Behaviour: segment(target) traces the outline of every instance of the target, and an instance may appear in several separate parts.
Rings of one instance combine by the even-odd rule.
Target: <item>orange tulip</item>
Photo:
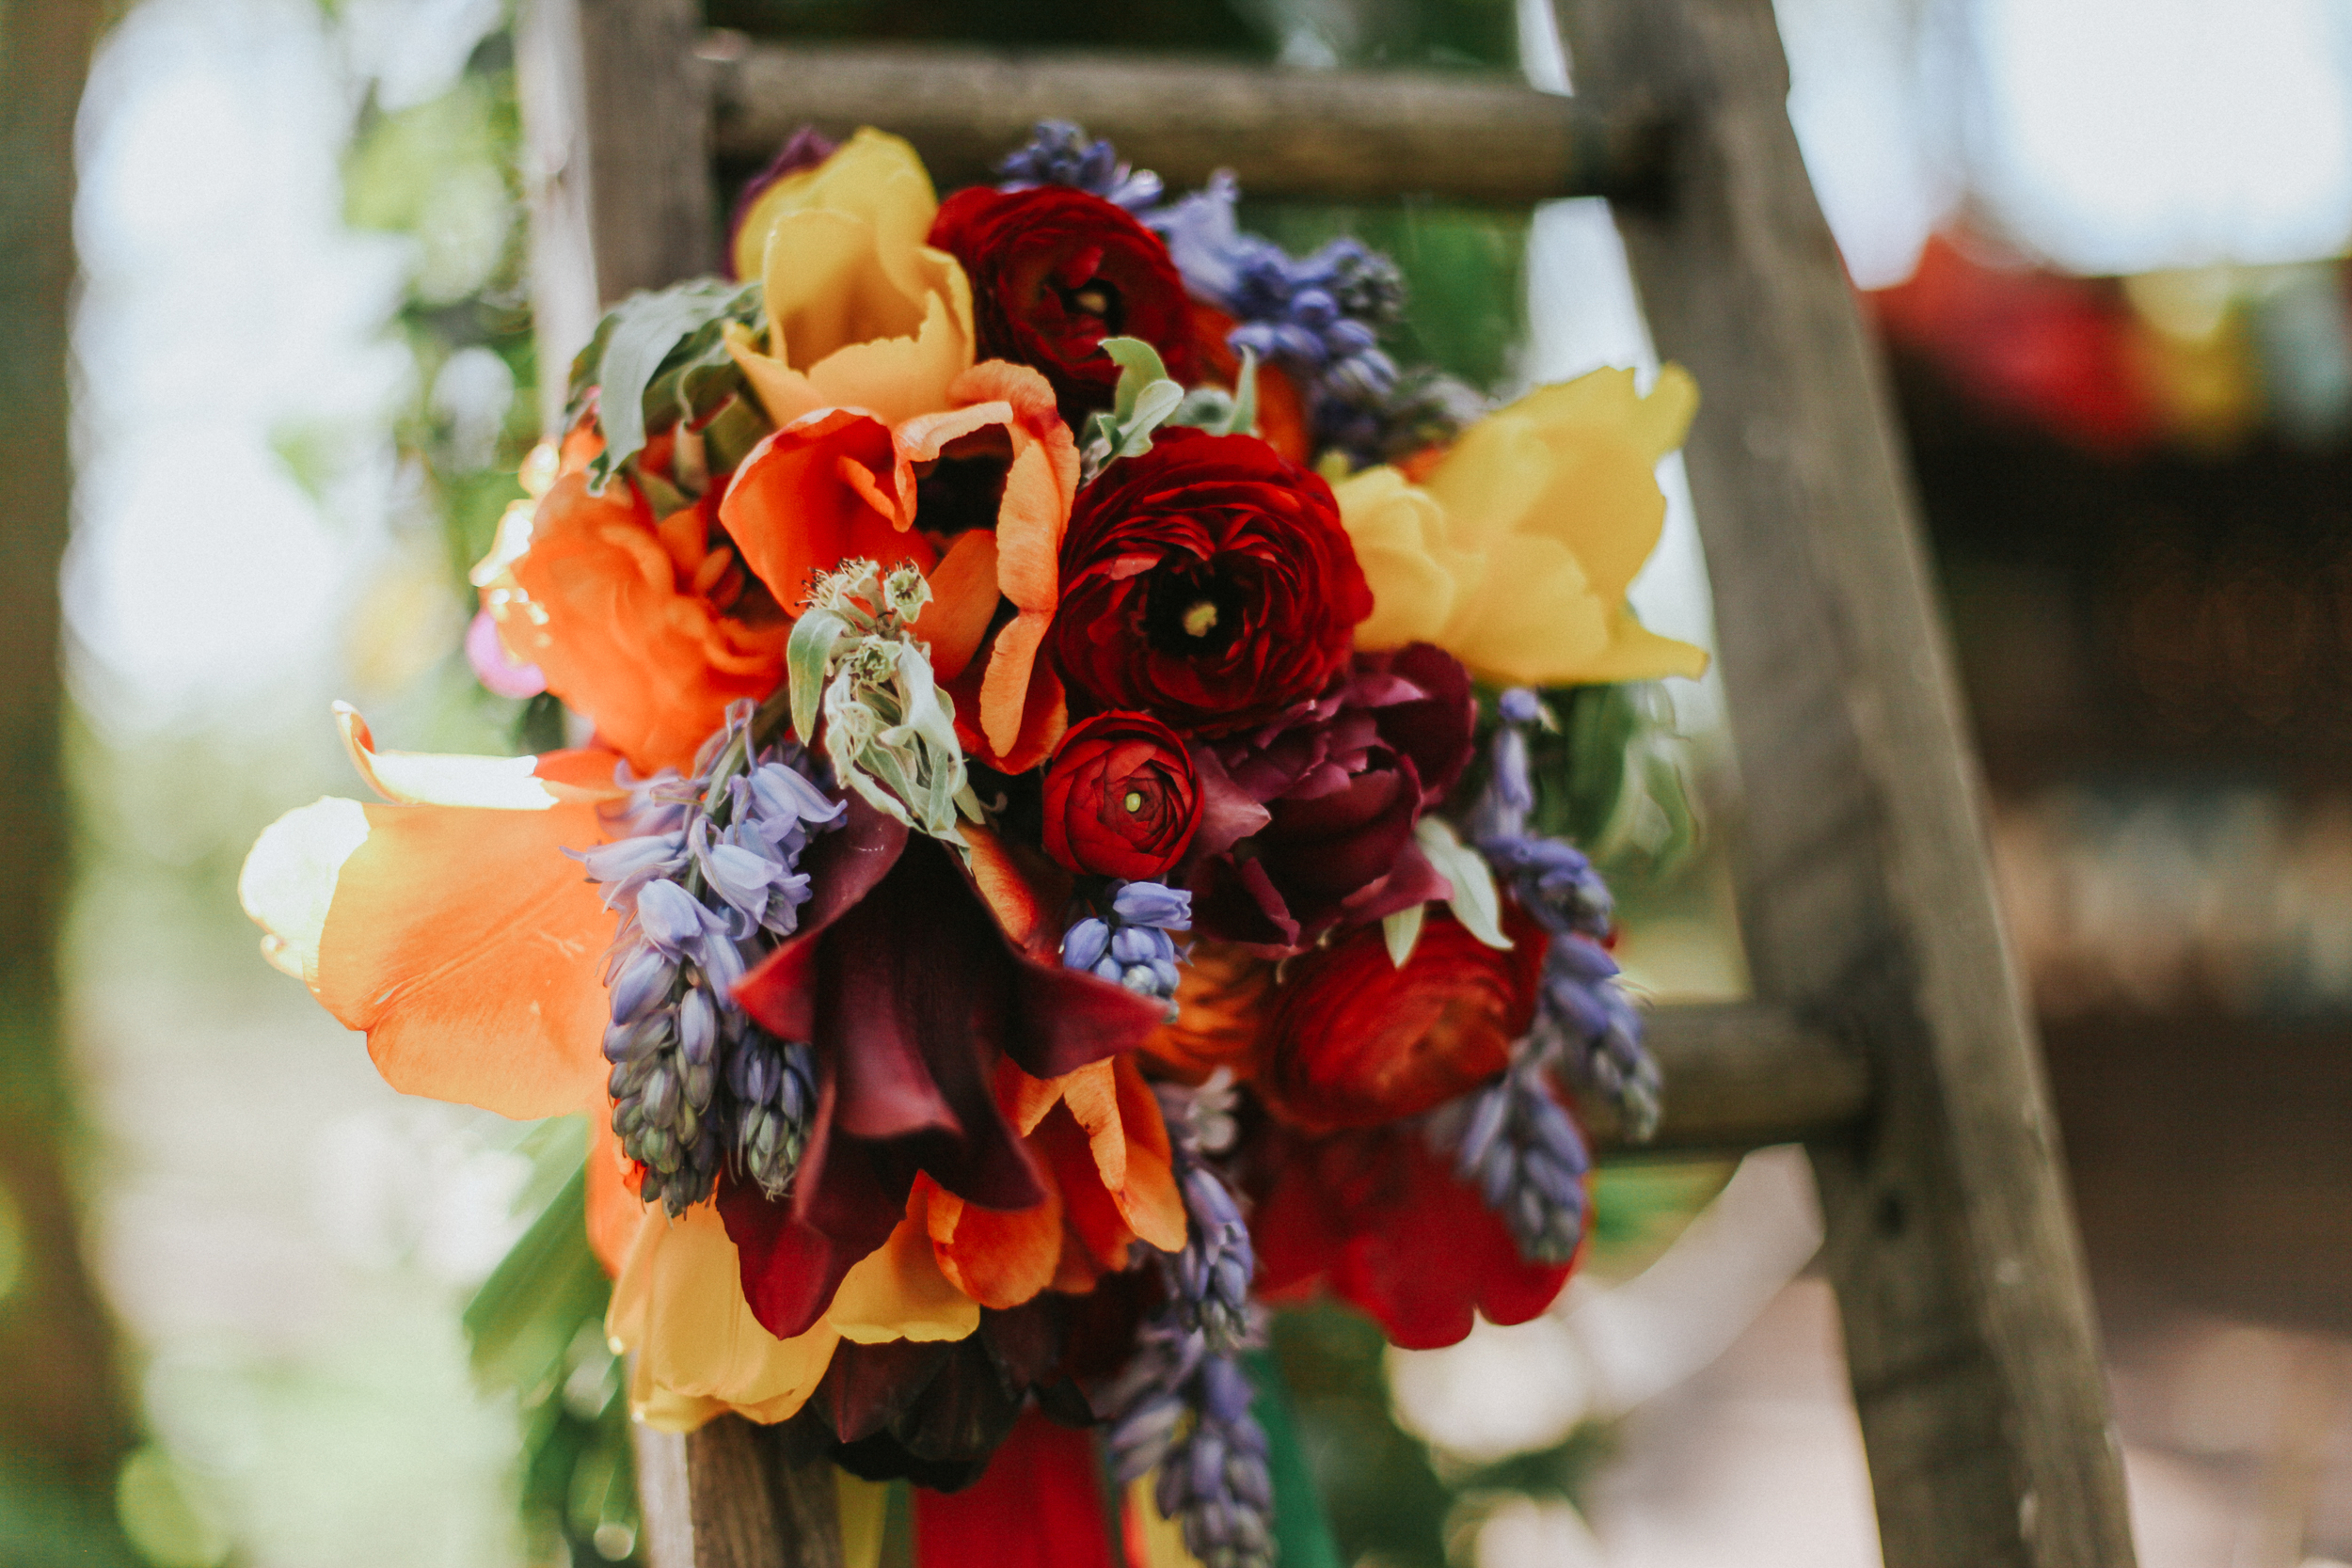
[[[1067,722],[1060,682],[1036,656],[1058,599],[1058,552],[1077,487],[1078,459],[1073,440],[1058,418],[1050,385],[1034,370],[989,360],[961,372],[946,388],[949,407],[891,423],[876,414],[850,407],[822,408],[792,420],[761,442],[739,465],[718,512],[746,562],[789,615],[799,611],[812,578],[855,558],[874,559],[885,568],[910,562],[930,576],[935,598],[915,628],[932,643],[934,671],[957,702],[959,733],[971,755],[989,765],[1020,771],[1042,759]],[[962,534],[942,555],[917,525],[918,472],[946,457],[990,447],[1010,452],[994,526]],[[984,649],[979,645],[1004,597],[1017,612]]]

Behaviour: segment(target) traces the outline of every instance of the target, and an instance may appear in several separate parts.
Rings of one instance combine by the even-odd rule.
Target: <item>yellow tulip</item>
[[[764,1424],[781,1421],[797,1413],[820,1382],[840,1342],[930,1341],[964,1338],[978,1328],[979,1307],[950,1284],[937,1267],[923,1214],[902,1222],[882,1247],[849,1270],[823,1319],[801,1336],[780,1340],[756,1321],[741,1289],[738,1251],[713,1204],[701,1204],[673,1221],[657,1207],[646,1210],[607,1313],[607,1333],[616,1352],[635,1352],[629,1392],[632,1414],[660,1431],[690,1431],[730,1409]]]
[[[1606,370],[1537,390],[1472,425],[1416,486],[1393,467],[1373,467],[1335,485],[1343,517],[1375,600],[1374,614],[1357,628],[1358,647],[1374,652],[1422,640],[1454,654],[1483,681],[1560,687],[1700,674],[1707,664],[1703,650],[1642,628],[1626,603],[1626,589],[1658,543],[1665,512],[1655,467],[1680,441],[1697,404],[1696,387],[1687,373],[1670,364],[1645,397],[1636,391],[1630,371]]]
[[[761,194],[738,233],[736,261],[739,276],[763,277],[770,331],[765,354],[739,328],[730,328],[729,346],[771,420],[779,427],[819,408],[854,406],[895,423],[947,406],[946,385],[973,363],[975,336],[969,283],[956,260],[925,244],[937,208],[935,190],[917,155],[906,141],[868,128],[860,130],[821,164],[785,177]]]

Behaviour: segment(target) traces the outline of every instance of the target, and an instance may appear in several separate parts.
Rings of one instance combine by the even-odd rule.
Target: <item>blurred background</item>
[[[508,0],[46,0],[0,11],[0,311],[28,310],[64,243],[66,135],[74,168],[71,430],[12,432],[6,471],[29,474],[67,438],[75,466],[58,695],[38,485],[5,532],[6,952],[0,966],[0,1564],[457,1568],[634,1560],[611,1378],[594,1338],[520,1359],[468,1340],[466,1307],[547,1202],[577,1128],[529,1128],[389,1092],[358,1045],[259,959],[232,884],[252,835],[289,806],[353,789],[325,705],[344,696],[404,749],[514,750],[553,717],[482,691],[460,651],[479,555],[537,426]],[[1992,835],[2016,950],[2042,1016],[2148,1568],[2327,1568],[2352,1560],[2352,11],[2325,0],[1781,0],[1796,130],[1855,286],[1885,340],[1992,792]],[[1845,1568],[1877,1561],[1874,1528],[1802,1154],[1771,1149],[1732,1164],[1620,1162],[1602,1175],[1594,1260],[1553,1314],[1438,1354],[1385,1356],[1366,1324],[1336,1310],[1286,1317],[1274,1338],[1348,1568]],[[954,39],[1211,52],[1297,65],[1502,70],[1563,91],[1573,74],[1542,0],[1167,0],[1147,8],[1019,0],[707,0],[713,26],[771,36]],[[1650,354],[1607,209],[1567,201],[1528,214],[1253,204],[1245,219],[1296,249],[1347,228],[1397,255],[1417,296],[1401,359],[1427,358],[1499,394]],[[1583,831],[1624,896],[1631,973],[1659,998],[1737,997],[1745,984],[1724,871],[1739,800],[1716,686],[1596,695],[1573,718],[1632,759],[1580,803]],[[1673,463],[1669,537],[1635,596],[1652,626],[1708,641],[1706,574]],[[10,388],[56,403],[38,332],[9,350]]]

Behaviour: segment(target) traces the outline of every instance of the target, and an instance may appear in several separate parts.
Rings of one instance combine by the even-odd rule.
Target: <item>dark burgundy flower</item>
[[[1393,964],[1380,927],[1365,925],[1290,963],[1265,1023],[1255,1086],[1279,1116],[1313,1129],[1375,1125],[1416,1116],[1479,1085],[1507,1068],[1512,1046],[1532,1023],[1547,950],[1546,932],[1512,905],[1502,927],[1515,945],[1500,950],[1485,944],[1449,912],[1431,911],[1405,966]]]
[[[1327,483],[1254,437],[1177,429],[1159,433],[1149,453],[1117,462],[1079,494],[1059,556],[1062,598],[1048,636],[1051,655],[1081,709],[1145,710],[1183,733],[1225,734],[1261,724],[1323,690],[1346,659],[1355,625],[1370,613],[1373,602]]]
[[[813,1041],[819,1073],[814,1127],[788,1199],[771,1200],[751,1181],[723,1178],[719,1209],[740,1255],[745,1297],[761,1323],[788,1339],[817,1322],[848,1269],[881,1244],[903,1216],[916,1171],[928,1172],[943,1188],[984,1208],[1017,1211],[1044,1201],[1045,1193],[1022,1144],[998,1109],[992,1076],[1005,1055],[1036,1078],[1053,1078],[1136,1045],[1160,1022],[1162,1009],[1118,986],[1021,952],[1009,941],[952,852],[937,840],[912,833],[851,795],[844,827],[819,840],[803,862],[814,887],[798,932],[740,981],[735,992],[752,1017],[780,1038]]]
[[[1499,1325],[1527,1322],[1555,1301],[1574,1266],[1527,1262],[1501,1217],[1433,1153],[1417,1127],[1391,1124],[1314,1137],[1279,1131],[1266,1140],[1269,1172],[1250,1226],[1260,1265],[1259,1293],[1271,1304],[1306,1300],[1323,1288],[1375,1318],[1398,1347],[1436,1349],[1465,1338],[1478,1313]]]
[[[1468,673],[1454,657],[1425,643],[1388,654],[1361,656],[1320,695],[1250,734],[1196,744],[1195,762],[1207,800],[1190,872],[1195,928],[1206,936],[1264,948],[1295,948],[1336,924],[1372,921],[1451,891],[1414,839],[1420,816],[1441,801],[1459,778],[1472,749],[1475,711]]]
[[[1092,1412],[1064,1359],[1067,1298],[1049,1293],[1010,1310],[982,1309],[978,1331],[960,1341],[841,1343],[800,1420],[816,1428],[841,1466],[867,1480],[909,1479],[934,1491],[956,1491],[977,1478],[1034,1399],[1055,1419],[1075,1427],[1091,1423]]]
[[[971,280],[978,355],[1034,366],[1052,382],[1066,417],[1075,425],[1086,413],[1110,408],[1120,368],[1099,348],[1105,337],[1131,336],[1153,344],[1176,380],[1190,386],[1197,378],[1192,343],[1192,305],[1163,241],[1124,210],[1101,198],[1070,187],[1047,185],[1009,192],[977,186],[956,192],[940,206],[930,236],[931,245],[957,257]]]
[[[1201,810],[1197,778],[1181,736],[1146,714],[1112,711],[1089,719],[1067,733],[1043,779],[1043,845],[1052,858],[1073,871],[1138,880],[1157,879],[1183,857],[1200,822]]]

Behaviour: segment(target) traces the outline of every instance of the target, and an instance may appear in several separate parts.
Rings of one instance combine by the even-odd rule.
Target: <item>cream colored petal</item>
[[[631,1391],[632,1415],[667,1430],[686,1430],[727,1407],[764,1422],[781,1420],[797,1411],[822,1378],[840,1337],[823,1323],[790,1340],[779,1340],[757,1323],[742,1294],[738,1254],[714,1206],[704,1203],[673,1221],[657,1207],[646,1212],[608,1309],[607,1333],[617,1349],[636,1354]]]
[[[1452,573],[1426,553],[1374,546],[1358,547],[1357,558],[1374,595],[1374,612],[1355,627],[1355,646],[1361,652],[1394,650],[1413,641],[1438,641],[1457,602],[1457,585]]]
[[[1609,641],[1611,609],[1590,591],[1576,557],[1554,540],[1521,534],[1497,543],[1479,588],[1466,597],[1439,643],[1483,678],[1499,683],[1540,685],[1561,683],[1599,657]]]
[[[952,1284],[938,1267],[925,1212],[903,1219],[884,1244],[849,1270],[826,1312],[825,1323],[841,1337],[861,1344],[905,1338],[917,1341],[955,1340],[969,1337],[979,1325],[979,1306]]]
[[[529,755],[515,757],[427,753],[375,750],[369,725],[349,703],[336,702],[333,710],[349,756],[365,782],[382,797],[392,803],[482,807],[516,810],[548,810],[568,796],[534,775],[538,758]]]
[[[264,929],[261,951],[271,965],[316,989],[321,939],[342,866],[369,835],[370,826],[364,809],[358,801],[329,797],[286,814],[261,834],[242,867],[237,892],[246,913]]]
[[[859,131],[821,163],[779,179],[760,194],[736,236],[735,264],[738,277],[763,276],[775,228],[792,214],[814,210],[830,210],[861,217],[902,251],[916,248],[927,236],[936,212],[936,198],[930,178],[910,144],[868,127]]]

